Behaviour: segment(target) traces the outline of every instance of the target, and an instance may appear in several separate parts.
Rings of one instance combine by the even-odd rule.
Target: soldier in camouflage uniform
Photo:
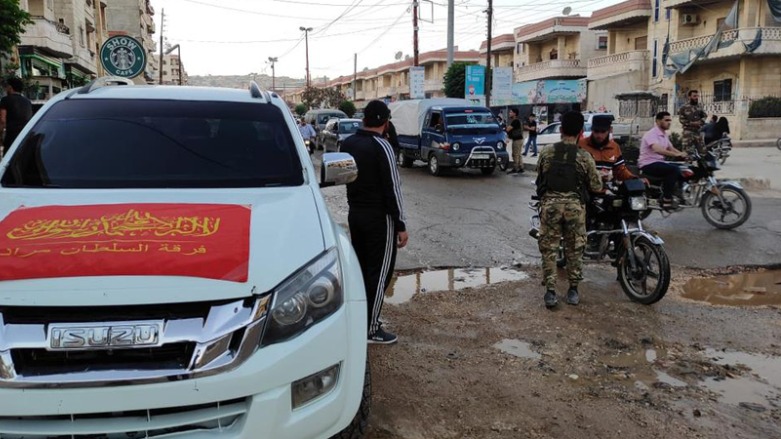
[[[703,153],[704,144],[700,132],[704,126],[708,115],[703,111],[699,105],[699,94],[697,90],[690,90],[688,93],[689,103],[681,107],[678,113],[680,122],[683,128],[683,134],[682,138],[684,151],[691,155],[696,149],[699,153]]]
[[[559,247],[563,237],[564,251],[566,257],[569,285],[567,296],[567,303],[573,305],[579,304],[578,284],[582,279],[582,257],[586,242],[586,213],[585,204],[589,196],[588,192],[603,192],[602,182],[591,154],[577,147],[577,142],[583,130],[584,122],[583,114],[576,112],[568,112],[562,116],[562,141],[542,151],[539,157],[537,171],[537,190],[541,201],[539,238],[538,243],[542,259],[545,292],[544,301],[547,308],[554,308],[558,302],[555,289],[556,279],[556,261]]]

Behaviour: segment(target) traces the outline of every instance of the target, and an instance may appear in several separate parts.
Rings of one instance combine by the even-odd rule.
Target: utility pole
[[[492,54],[491,50],[493,10],[492,8],[493,0],[488,0],[487,19],[488,17],[487,38],[487,55],[485,77],[484,84],[485,82],[485,91],[486,107],[490,107],[490,96],[492,84],[492,80],[490,72],[491,68],[491,62]]]
[[[160,49],[159,72],[159,84],[162,85],[163,83],[163,73],[164,51],[165,51],[164,46],[164,28],[165,24],[164,17],[165,19],[164,9],[161,9],[161,13],[160,36]]]
[[[275,64],[278,60],[278,57],[269,57],[268,60],[271,64],[272,74],[272,91],[275,91]]]
[[[312,31],[314,29],[311,27],[305,27],[301,26],[299,29],[305,33],[306,60],[306,81],[307,87],[310,87],[310,73],[309,67],[308,44],[308,32]]]
[[[454,26],[455,4],[455,0],[448,0],[448,10],[447,33],[447,67],[450,67],[454,61]]]
[[[419,28],[418,23],[418,14],[419,0],[413,0],[413,65],[418,67],[419,63],[418,35]]]
[[[355,101],[357,100],[357,93],[356,89],[357,79],[357,53],[355,53],[354,56],[354,72],[352,84],[352,100]]]

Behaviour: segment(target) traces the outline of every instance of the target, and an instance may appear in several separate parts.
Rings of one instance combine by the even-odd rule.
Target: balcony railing
[[[758,30],[761,30],[761,37],[763,44],[770,41],[773,47],[768,50],[763,49],[760,45],[760,53],[781,53],[776,43],[781,41],[781,27],[769,27],[755,28],[743,28],[724,31],[721,36],[720,43],[722,44],[739,41],[738,40],[748,43],[754,40],[757,35]],[[670,53],[678,53],[690,50],[697,50],[706,47],[714,35],[712,34],[675,41],[670,44]],[[726,56],[737,54],[729,50],[723,50],[722,54]],[[719,49],[710,56],[713,57],[718,57]]]
[[[588,78],[598,78],[612,76],[624,73],[641,70],[647,70],[650,53],[648,50],[636,50],[599,57],[593,58],[588,60]]]
[[[25,31],[21,36],[22,45],[28,45],[41,47],[45,48],[61,57],[67,58],[73,55],[74,51],[69,29],[66,25],[56,22],[50,21],[42,17],[33,17],[33,23],[26,26]]]
[[[587,70],[585,66],[582,66],[581,60],[577,59],[568,59],[566,60],[551,60],[537,63],[522,67],[516,71],[516,81],[520,82],[548,78],[578,76],[586,76]]]

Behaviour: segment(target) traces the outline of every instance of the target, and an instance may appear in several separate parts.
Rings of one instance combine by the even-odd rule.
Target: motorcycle
[[[713,153],[716,158],[721,165],[725,163],[727,159],[730,155],[732,149],[732,145],[731,138],[726,134],[720,139],[716,140],[709,143],[705,146],[705,150]]]
[[[309,139],[305,139],[304,141],[308,151],[310,155],[314,153],[314,149],[313,142]]]
[[[647,200],[645,196],[645,183],[639,179],[632,179],[612,187],[613,192],[592,195],[592,199],[587,208],[587,244],[583,257],[590,260],[600,261],[607,257],[617,269],[618,273],[617,279],[626,295],[633,301],[648,305],[655,303],[662,299],[667,292],[671,278],[670,264],[664,248],[662,239],[644,229],[640,216],[647,208]],[[531,217],[532,228],[529,233],[534,239],[539,239],[539,232],[541,203],[537,196],[533,196],[528,206],[537,213]],[[559,268],[567,265],[562,246],[560,246],[557,261]]]
[[[737,181],[719,180],[714,177],[714,172],[720,169],[716,156],[709,151],[702,155],[695,151],[691,157],[692,163],[680,163],[682,179],[675,196],[679,204],[676,209],[666,209],[662,207],[662,179],[644,174],[639,174],[650,182],[648,190],[648,208],[640,218],[645,219],[655,210],[660,211],[663,216],[668,216],[672,213],[690,208],[700,208],[704,217],[709,224],[720,229],[734,229],[747,221],[751,214],[752,206],[749,196]]]

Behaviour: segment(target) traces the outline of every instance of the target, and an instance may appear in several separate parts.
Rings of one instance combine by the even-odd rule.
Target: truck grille
[[[248,411],[249,404],[246,398],[213,403],[181,407],[105,413],[49,416],[19,417],[10,417],[0,416],[0,437],[7,439],[117,439],[152,438],[177,433],[201,431],[206,432],[217,432],[231,429]]]
[[[237,367],[258,349],[271,296],[267,294],[231,301],[144,306],[123,306],[74,308],[14,307],[0,307],[0,387],[28,388],[45,387],[86,387],[110,384],[138,384],[190,378],[218,373]]]

